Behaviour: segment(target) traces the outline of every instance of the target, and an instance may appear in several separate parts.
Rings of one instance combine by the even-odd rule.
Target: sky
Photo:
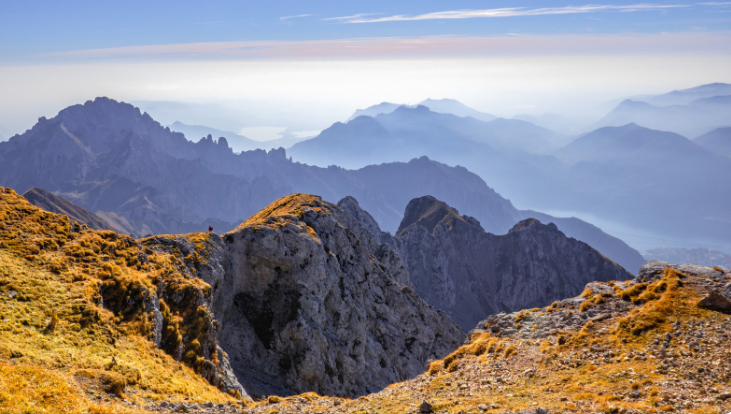
[[[665,2],[471,1],[255,1],[65,1],[3,0],[0,8],[0,134],[6,138],[31,127],[39,116],[53,117],[61,108],[99,96],[135,103],[166,125],[178,121],[234,131],[289,131],[310,133],[347,118],[356,109],[387,101],[412,104],[427,98],[454,98],[480,110],[505,117],[521,113],[556,113],[588,119],[606,111],[611,102],[626,96],[665,92],[713,82],[731,82],[731,2]],[[257,139],[277,138],[263,135]]]

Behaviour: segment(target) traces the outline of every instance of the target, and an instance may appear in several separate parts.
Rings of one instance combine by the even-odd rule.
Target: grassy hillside
[[[226,394],[203,378],[220,365],[214,345],[205,340],[215,325],[205,304],[200,305],[199,297],[206,297],[209,287],[201,279],[185,277],[183,260],[176,256],[144,248],[133,239],[110,231],[94,231],[70,221],[64,216],[45,212],[33,206],[12,190],[0,187],[0,412],[60,413],[65,412],[143,412],[145,406],[159,400],[175,401],[187,398],[196,401],[233,402],[237,393]],[[153,300],[158,300],[163,329],[155,333],[153,313],[149,309]],[[160,348],[153,342],[157,334]]]

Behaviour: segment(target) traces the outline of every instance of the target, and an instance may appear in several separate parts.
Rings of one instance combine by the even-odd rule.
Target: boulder
[[[728,299],[717,290],[713,290],[698,302],[698,306],[709,310],[722,312],[726,312],[731,311],[731,301]]]

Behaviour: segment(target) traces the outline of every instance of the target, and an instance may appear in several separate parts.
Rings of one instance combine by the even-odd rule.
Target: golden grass
[[[312,227],[306,226],[301,222],[295,223],[290,219],[284,219],[283,216],[291,215],[301,220],[306,208],[321,213],[330,214],[327,208],[323,207],[324,203],[322,202],[321,197],[300,193],[296,193],[279,199],[252,216],[236,228],[238,229],[248,227],[256,229],[263,227],[268,227],[276,229],[282,228],[288,223],[305,226],[309,237],[316,241],[319,241],[316,233]],[[280,220],[270,221],[270,218],[280,218]]]
[[[11,190],[0,188],[0,385],[0,412],[143,412],[120,403],[120,395],[139,405],[148,400],[193,398],[200,401],[232,402],[230,397],[211,385],[199,375],[202,351],[195,343],[205,335],[208,321],[196,306],[191,305],[193,296],[210,288],[201,279],[187,279],[176,270],[182,264],[173,256],[141,248],[134,239],[108,231],[91,231],[69,222],[68,217],[48,213],[34,207]],[[160,301],[165,314],[165,328],[177,338],[190,337],[183,346],[186,351],[196,350],[179,362],[149,341],[151,322],[143,306],[144,296],[154,292],[161,283],[169,293],[179,292],[183,298],[180,303],[170,304]],[[102,400],[92,400],[92,394]]]

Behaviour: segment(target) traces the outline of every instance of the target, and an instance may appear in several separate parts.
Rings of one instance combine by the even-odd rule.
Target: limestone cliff
[[[446,314],[431,307],[410,287],[408,272],[396,253],[386,245],[382,245],[352,213],[359,214],[352,208],[340,208],[315,196],[295,194],[276,201],[233,231],[218,237],[212,234],[198,247],[188,237],[147,239],[151,243],[193,253],[188,255],[189,266],[212,287],[212,306],[220,327],[218,339],[228,355],[238,379],[252,396],[275,394],[282,395],[312,391],[325,395],[356,396],[379,390],[392,383],[410,378],[422,373],[430,360],[443,357],[462,343],[465,334]]]
[[[593,281],[621,280],[633,278],[630,274],[585,243],[567,237],[552,223],[545,225],[534,219],[523,220],[515,225],[508,234],[498,236],[484,231],[475,218],[459,215],[457,210],[429,195],[411,201],[407,206],[403,221],[393,242],[408,267],[412,282],[421,296],[436,308],[445,310],[466,331],[487,315],[546,305],[556,300],[577,295],[586,284]]]

